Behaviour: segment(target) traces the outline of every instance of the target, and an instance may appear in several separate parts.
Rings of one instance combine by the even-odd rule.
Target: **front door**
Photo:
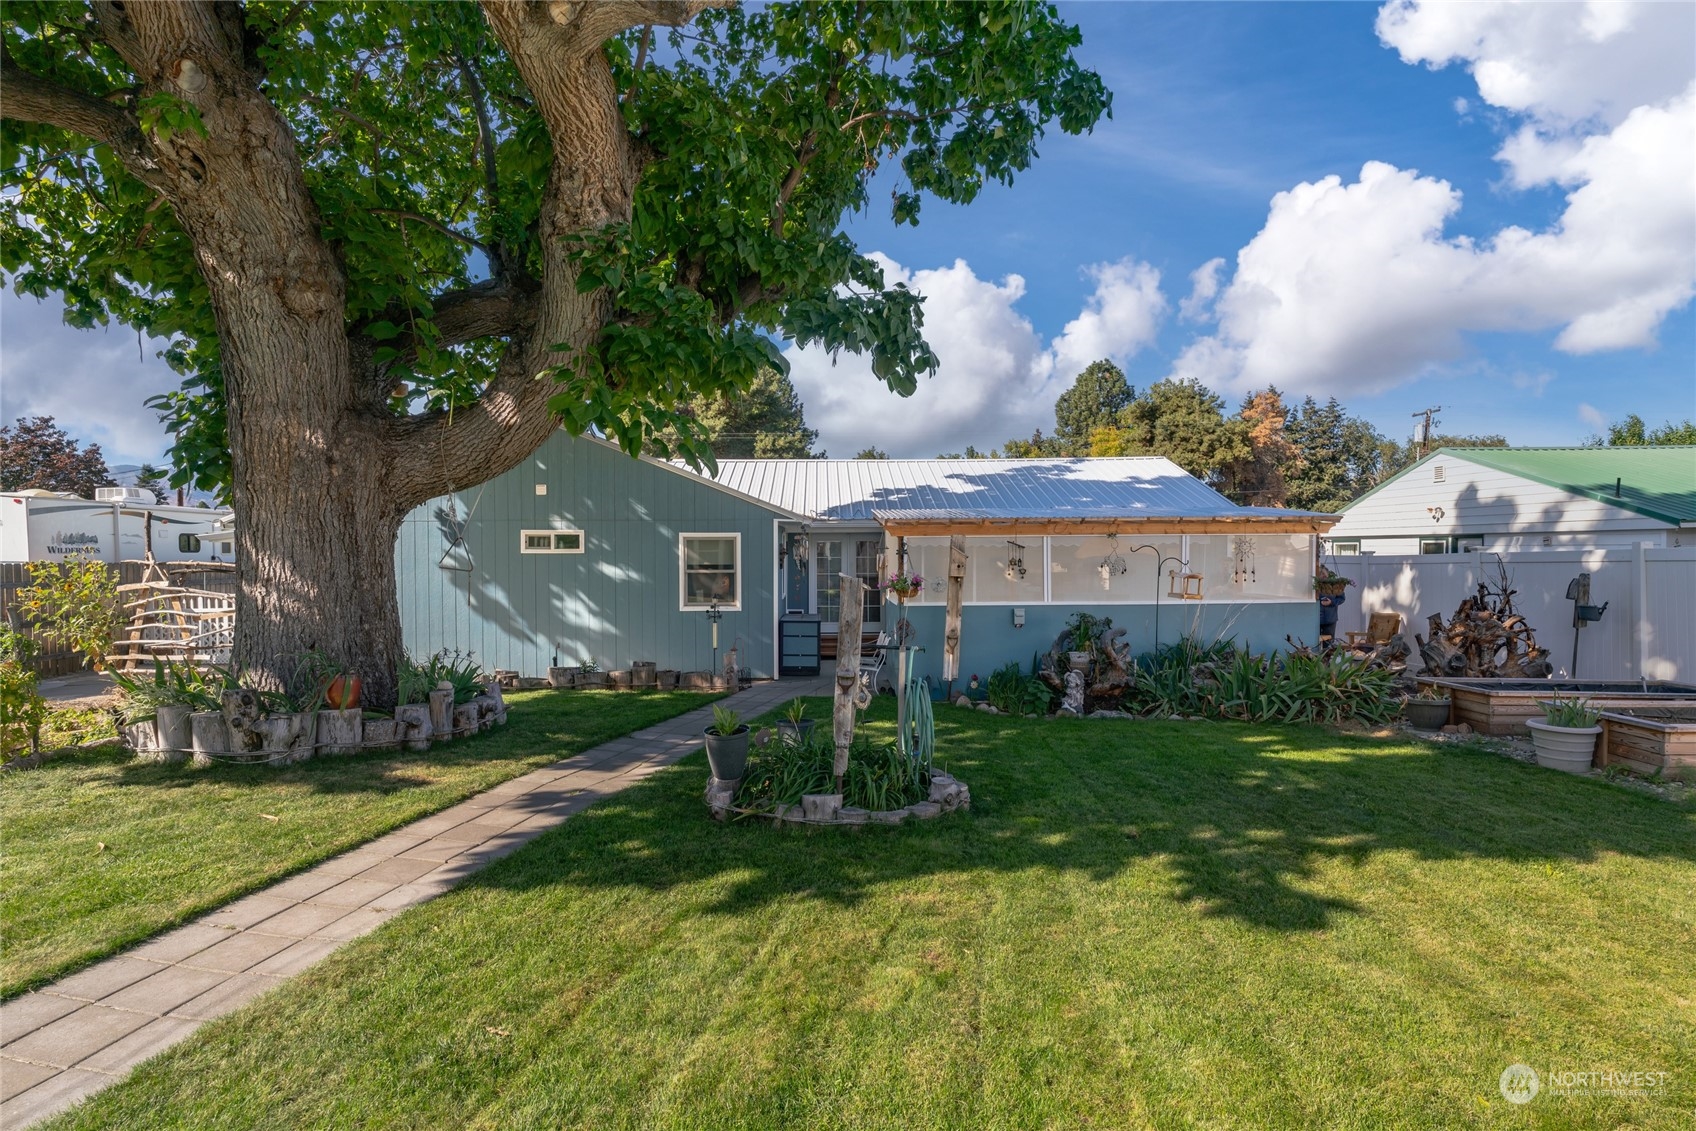
[[[847,572],[858,577],[866,587],[862,609],[862,624],[865,631],[875,631],[880,626],[883,601],[879,591],[878,560],[881,540],[876,538],[854,539],[814,539],[811,550],[813,589],[813,610],[820,617],[822,633],[833,634],[838,632],[841,604],[840,574]],[[845,560],[845,554],[852,554],[852,560]]]

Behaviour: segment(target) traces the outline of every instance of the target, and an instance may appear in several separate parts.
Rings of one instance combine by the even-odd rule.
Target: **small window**
[[[523,530],[521,534],[521,552],[525,554],[576,554],[584,552],[583,532],[579,530]]]
[[[1478,551],[1484,548],[1486,540],[1484,536],[1457,536],[1455,540],[1455,552],[1464,553]]]
[[[1339,555],[1358,555],[1361,551],[1361,540],[1334,540],[1331,545],[1332,553]]]
[[[740,534],[683,534],[679,535],[681,568],[681,608],[685,610],[704,610],[716,605],[722,609],[733,610],[740,607]]]
[[[1445,469],[1444,465],[1433,465],[1433,482],[1440,483],[1445,482]]]
[[[1423,555],[1432,555],[1445,554],[1449,552],[1449,544],[1447,538],[1421,539],[1419,553]]]
[[[222,542],[218,544],[218,553],[225,555],[229,555],[233,553],[233,542]]]
[[[201,549],[201,539],[196,535],[188,533],[178,534],[178,547],[180,553],[199,553]]]

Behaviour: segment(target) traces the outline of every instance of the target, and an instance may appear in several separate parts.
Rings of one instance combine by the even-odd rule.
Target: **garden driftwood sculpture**
[[[1548,649],[1537,646],[1531,626],[1513,609],[1514,590],[1505,567],[1498,562],[1499,575],[1495,586],[1481,580],[1474,595],[1464,599],[1447,625],[1439,614],[1429,617],[1430,638],[1415,635],[1425,665],[1422,674],[1454,678],[1496,678],[1541,679],[1552,673]]]
[[[1099,703],[1109,700],[1117,701],[1135,680],[1135,663],[1131,646],[1124,641],[1126,629],[1112,627],[1110,619],[1079,614],[1056,638],[1045,656],[1040,659],[1038,675],[1063,701],[1067,691],[1066,674],[1073,668],[1072,657],[1077,654],[1087,657],[1081,670],[1084,678],[1086,703]]]

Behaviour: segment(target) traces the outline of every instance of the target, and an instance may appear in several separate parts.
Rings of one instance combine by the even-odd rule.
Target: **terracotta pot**
[[[359,675],[342,674],[333,678],[326,689],[325,702],[330,710],[343,710],[357,708],[360,704],[362,681]]]

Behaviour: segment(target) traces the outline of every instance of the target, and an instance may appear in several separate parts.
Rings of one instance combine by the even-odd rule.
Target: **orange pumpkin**
[[[332,678],[326,690],[325,699],[329,708],[339,710],[359,707],[362,685],[361,678],[356,675],[343,674]]]

